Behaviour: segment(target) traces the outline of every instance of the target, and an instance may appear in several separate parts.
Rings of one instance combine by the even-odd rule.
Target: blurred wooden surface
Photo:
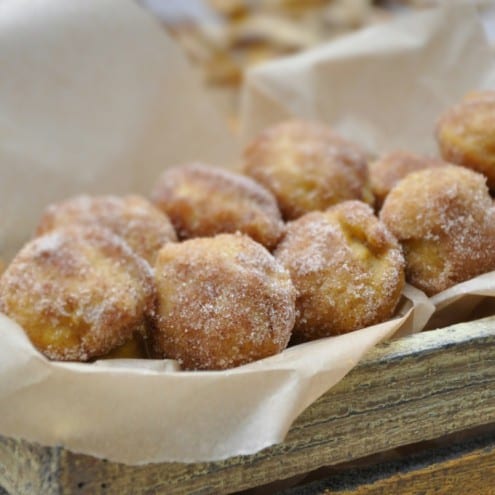
[[[192,464],[156,464],[145,466],[127,466],[72,453],[60,448],[51,449],[0,437],[0,483],[11,495],[39,493],[45,495],[72,494],[89,495],[108,494],[227,494],[307,473],[320,467],[335,465],[424,440],[432,439],[471,428],[495,422],[495,316],[490,318],[415,335],[377,347],[339,384],[319,399],[298,418],[284,442],[251,456],[236,457],[220,462]],[[491,454],[486,454],[482,462],[493,462]],[[408,493],[386,488],[385,493]],[[434,472],[424,471],[424,480]],[[434,493],[452,493],[440,490]]]
[[[421,444],[412,447],[405,453],[397,453],[393,460],[373,462],[377,456],[368,459],[364,465],[353,465],[349,463],[334,468],[321,479],[281,492],[280,495],[371,495],[392,494],[411,495],[415,494],[428,495],[437,495],[441,494],[456,495],[474,494],[479,495],[492,495],[495,491],[495,423],[492,431],[472,436],[460,443],[451,438],[451,443],[422,450]]]

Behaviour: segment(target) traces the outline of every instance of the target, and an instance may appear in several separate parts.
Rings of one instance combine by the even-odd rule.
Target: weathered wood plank
[[[0,495],[2,495],[2,488],[12,495],[17,494],[37,494],[56,495],[60,494],[58,475],[59,465],[59,455],[60,449],[53,449],[11,439],[0,437]]]
[[[495,421],[495,316],[487,319],[412,336],[379,346],[337,386],[308,408],[295,423],[283,444],[272,447],[252,456],[235,457],[222,462],[193,464],[159,464],[135,467],[106,462],[62,450],[58,451],[58,478],[64,494],[195,494],[215,494],[230,493],[310,471],[322,466],[336,464],[400,446],[432,438]],[[4,461],[0,449],[0,465]],[[0,486],[4,482],[0,470]],[[29,492],[18,490],[21,495]]]
[[[469,441],[465,443],[436,449],[396,461],[372,464],[362,468],[336,467],[336,471],[327,479],[306,484],[281,492],[280,495],[375,495],[392,494],[411,495],[415,494],[428,495],[437,495],[441,494],[458,495],[474,494],[479,495],[493,495],[495,488],[495,434],[493,434],[476,442]]]

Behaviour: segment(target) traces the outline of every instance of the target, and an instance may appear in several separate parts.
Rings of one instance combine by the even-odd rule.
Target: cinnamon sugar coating
[[[399,244],[382,222],[377,219],[368,205],[358,201],[346,201],[323,212],[309,213],[288,224],[286,235],[275,251],[276,258],[289,270],[298,294],[296,306],[298,313],[293,333],[296,341],[311,340],[345,333],[384,321],[391,317],[400,298],[404,283],[404,260]]]
[[[168,217],[144,198],[136,195],[121,197],[108,195],[104,196],[93,196],[81,195],[50,206],[46,209],[39,223],[37,230],[37,235],[41,235],[59,227],[69,226],[74,224],[97,225],[107,228],[117,235],[123,238],[135,252],[153,265],[158,250],[166,243],[178,240],[174,229]]]
[[[451,165],[445,167],[423,170],[409,175],[394,188],[387,197],[380,213],[380,217],[402,244],[407,264],[406,273],[408,281],[431,296],[461,282],[480,274],[495,269],[495,210],[486,185],[486,180],[482,175],[462,167]]]
[[[156,205],[170,217],[181,239],[210,236],[222,233],[234,233],[238,231],[247,235],[268,248],[274,248],[283,231],[283,222],[275,199],[269,191],[248,177],[229,171],[197,163],[172,168],[164,172],[158,181],[152,193],[152,199]]]
[[[291,120],[276,125],[265,130],[255,138],[245,150],[243,169],[246,174],[252,177],[271,191],[275,195],[284,218],[288,220],[296,218],[310,211],[323,210],[340,202],[351,199],[357,199],[372,203],[372,195],[369,185],[367,158],[359,147],[336,134],[328,127],[320,123],[297,120]]]
[[[375,198],[375,206],[379,209],[382,205],[385,198],[393,187],[402,179],[410,173],[426,168],[430,168],[448,165],[448,163],[436,158],[420,156],[406,151],[398,150],[383,155],[369,164],[370,180],[371,188]]]
[[[54,230],[27,243],[14,259],[0,279],[0,310],[22,326],[35,347],[50,359],[85,361],[105,354],[129,340],[135,330],[140,328],[146,316],[152,312],[154,303],[154,289],[151,271],[148,264],[133,252],[123,240],[108,230],[99,227],[73,226]]]
[[[446,111],[437,124],[436,136],[443,158],[450,162],[470,168],[487,176],[489,188],[495,188],[495,91],[479,91],[470,93],[458,104]]]
[[[158,296],[157,327],[152,336],[155,352],[158,356],[176,359],[184,369],[219,370],[237,366],[281,352],[288,344],[295,317],[295,291],[288,273],[265,248],[248,237],[240,234],[222,234],[212,238],[197,238],[178,244],[168,244],[160,251],[155,268],[155,278]]]

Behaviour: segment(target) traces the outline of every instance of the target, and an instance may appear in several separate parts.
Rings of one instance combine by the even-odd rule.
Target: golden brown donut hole
[[[295,341],[302,341],[346,333],[386,320],[391,317],[400,298],[404,283],[404,261],[399,244],[382,222],[377,219],[368,205],[358,201],[346,201],[323,212],[309,213],[288,224],[286,235],[275,251],[275,256],[289,271],[298,293],[296,304],[298,314],[294,330]]]
[[[495,269],[495,210],[486,185],[486,179],[482,175],[462,167],[450,165],[444,167],[423,170],[409,175],[397,184],[387,197],[380,214],[381,218],[403,246],[407,264],[406,271],[408,281],[428,294],[433,295],[461,282],[480,274]]]
[[[54,230],[27,243],[10,264],[0,279],[0,310],[23,327],[34,346],[51,359],[85,361],[103,355],[130,340],[133,333],[152,312],[154,303],[154,289],[152,275],[148,264],[133,252],[123,240],[108,230],[98,227],[73,226]]]
[[[377,209],[380,209],[386,197],[392,188],[402,179],[411,173],[422,169],[448,165],[448,163],[436,158],[422,156],[405,151],[400,150],[396,150],[381,156],[369,164],[370,178],[371,188],[375,198],[375,205]]]
[[[487,177],[489,188],[495,188],[495,91],[482,92],[469,93],[464,100],[447,110],[437,123],[436,137],[442,155],[444,159],[453,163],[467,167],[483,174]]]
[[[155,268],[155,276],[158,298],[156,331],[151,335],[156,356],[176,359],[184,369],[219,370],[237,366],[281,352],[289,341],[295,317],[295,291],[288,273],[265,248],[248,237],[240,234],[222,234],[212,238],[199,238],[164,246],[159,254]]]
[[[56,228],[77,224],[88,225],[97,225],[107,228],[117,235],[123,238],[133,250],[151,264],[153,264],[158,251],[165,243],[178,240],[168,217],[143,197],[132,195],[121,197],[108,195],[104,196],[93,196],[81,195],[49,206],[45,211],[38,225],[37,234],[42,235]]]
[[[231,233],[240,232],[246,234],[269,249],[274,247],[282,234],[284,227],[276,201],[270,192],[250,178],[233,172],[197,163],[193,163],[166,170],[159,179],[152,193],[152,201],[170,217],[181,239],[210,236],[222,233]]]
[[[320,123],[297,120],[291,120],[266,129],[253,140],[245,150],[244,155],[243,171],[263,185],[275,195],[284,218],[288,220],[296,218],[310,211],[323,210],[344,200],[359,199],[372,203],[373,199],[369,185],[367,157],[359,147],[336,134],[328,127]]]

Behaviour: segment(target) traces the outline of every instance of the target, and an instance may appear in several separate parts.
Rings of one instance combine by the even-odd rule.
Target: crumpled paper
[[[402,148],[419,153],[438,152],[433,136],[436,121],[442,112],[472,89],[495,87],[495,66],[493,52],[488,43],[475,6],[470,2],[450,1],[439,8],[400,18],[393,22],[369,28],[318,47],[296,56],[284,58],[255,68],[248,75],[243,95],[242,132],[245,141],[267,126],[292,116],[322,120],[365,147],[372,153],[380,153]]]
[[[222,165],[233,163],[235,144],[215,112],[209,108],[193,75],[171,42],[148,15],[132,3],[113,0],[4,0],[0,5],[0,65],[3,69],[0,84],[0,210],[3,214],[0,232],[0,256],[6,257],[30,235],[41,208],[48,202],[79,192],[145,192],[163,167],[196,158]],[[126,463],[211,461],[242,454],[250,454],[282,440],[296,416],[346,374],[380,340],[421,330],[434,310],[430,301],[414,288],[407,286],[396,319],[345,335],[295,346],[276,356],[223,372],[178,372],[174,361],[115,360],[92,363],[51,363],[36,351],[18,325],[0,314],[0,433]],[[368,30],[318,50],[282,61],[285,76],[260,97],[256,75],[279,72],[279,61],[256,70],[249,79],[248,100],[244,121],[252,131],[289,113],[336,120],[342,130],[371,146],[386,137],[417,144],[419,129],[425,125],[423,111],[401,112],[403,124],[390,131],[399,100],[407,101],[407,111],[412,110],[411,73],[398,66],[398,59],[416,57],[415,75],[439,97],[436,107],[448,104],[453,93],[462,92],[457,80],[435,80],[449,71],[435,71],[440,60],[457,68],[464,57],[472,75],[478,72],[479,83],[460,77],[469,89],[487,79],[483,39],[475,33],[476,19],[462,7],[463,15],[450,12],[448,31],[438,13],[422,14],[405,22]],[[389,105],[379,104],[386,91],[399,88],[403,97],[392,98]],[[304,73],[305,57],[323,69],[319,73]],[[316,88],[313,113],[309,114],[303,101]],[[382,75],[383,86],[376,86],[377,78],[365,84],[368,74]],[[446,96],[439,88],[453,84],[457,89]],[[425,44],[435,39],[432,55],[425,55]],[[325,49],[338,56],[327,64]],[[430,113],[423,98],[416,103]],[[284,99],[291,111],[280,111]],[[482,57],[480,62],[473,61],[473,53]],[[348,113],[342,110],[353,101]],[[364,109],[359,119],[359,102]],[[421,125],[410,122],[421,118]],[[286,79],[289,91],[281,83]]]

